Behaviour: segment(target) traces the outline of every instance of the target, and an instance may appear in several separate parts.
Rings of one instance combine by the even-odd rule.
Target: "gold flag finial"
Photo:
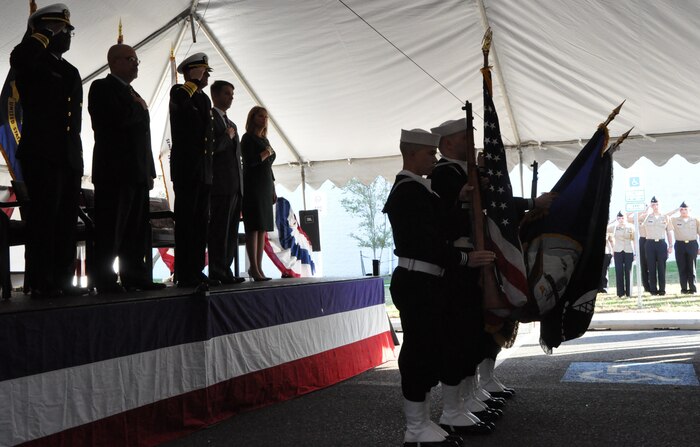
[[[492,31],[490,27],[488,27],[484,34],[482,41],[483,69],[489,69],[490,67],[488,62],[490,49],[492,41]]]
[[[605,152],[609,152],[611,154],[617,151],[622,143],[629,135],[634,128],[635,127],[633,127],[623,134],[611,145],[608,148]]]
[[[490,50],[490,48],[492,40],[492,31],[490,27],[488,27],[484,34],[482,41],[482,52],[487,54]]]
[[[614,109],[608,117],[604,124],[602,125],[606,128],[608,124],[614,120],[614,119],[619,113],[626,100],[622,100],[624,101]]]
[[[123,44],[124,38],[122,31],[122,21],[120,17],[118,27],[118,33],[117,44]]]
[[[35,1],[36,0],[30,0],[29,5],[30,15],[37,11],[37,5]]]

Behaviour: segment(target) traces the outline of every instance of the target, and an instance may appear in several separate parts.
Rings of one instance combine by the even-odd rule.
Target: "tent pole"
[[[263,102],[246,79],[228,54],[220,44],[204,20],[199,16],[195,14],[193,16],[200,26],[206,37],[225,62],[254,101],[256,103],[268,110],[270,124],[274,127],[281,138],[291,151],[297,162],[303,164],[302,158],[294,146],[289,140],[284,132],[273,117],[269,108],[265,106]]]
[[[301,169],[301,181],[303,205],[304,210],[307,210],[306,197],[306,180],[305,167],[303,163],[300,165]]]
[[[168,60],[162,73],[162,75],[157,87],[154,91],[153,95],[148,103],[152,105],[153,103],[159,95],[170,75],[170,61]],[[186,29],[187,21],[186,19],[182,24],[175,42],[173,48],[173,52],[177,53],[183,41]]]

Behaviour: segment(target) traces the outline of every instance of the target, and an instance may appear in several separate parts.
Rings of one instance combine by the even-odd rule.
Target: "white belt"
[[[410,271],[416,271],[440,277],[444,276],[445,270],[441,267],[435,264],[430,263],[410,258],[398,257],[398,266],[406,269]]]
[[[466,248],[470,249],[474,247],[469,237],[461,237],[459,238],[453,242],[453,246],[457,248]]]

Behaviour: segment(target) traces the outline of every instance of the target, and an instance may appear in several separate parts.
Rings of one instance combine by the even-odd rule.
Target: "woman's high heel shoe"
[[[250,270],[248,270],[249,277],[250,276],[253,280],[254,281],[267,281],[271,280],[271,278],[262,276],[256,276],[252,274]]]

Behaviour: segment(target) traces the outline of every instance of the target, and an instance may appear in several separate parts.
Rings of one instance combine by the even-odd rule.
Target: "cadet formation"
[[[662,214],[659,210],[659,202],[654,195],[647,207],[638,217],[639,231],[638,245],[641,280],[644,291],[654,296],[666,296],[666,262],[670,254],[674,253],[677,266],[681,294],[697,294],[696,278],[697,258],[700,253],[697,240],[700,236],[700,219],[690,216],[688,205],[684,201],[675,210]],[[631,297],[630,272],[635,256],[635,231],[631,223],[635,220],[632,214],[625,216],[619,211],[616,218],[617,222],[608,226],[607,241],[615,248],[613,253],[618,297]]]
[[[83,90],[79,71],[63,57],[69,51],[74,30],[68,7],[60,3],[40,8],[28,18],[28,31],[12,52],[10,59],[23,109],[23,130],[17,153],[30,201],[27,207],[27,232],[25,290],[34,298],[85,295],[89,289],[73,285],[76,251],[76,233],[83,168],[81,129]],[[238,245],[238,229],[242,192],[241,149],[236,125],[225,116],[232,102],[234,86],[227,81],[216,81],[211,88],[214,106],[205,91],[211,71],[206,53],[196,53],[183,60],[176,69],[184,78],[184,83],[173,86],[170,95],[170,116],[172,135],[171,173],[176,194],[175,207],[177,253],[174,278],[178,287],[193,287],[201,290],[213,285],[239,283],[244,279],[234,276],[230,268]],[[86,100],[95,136],[92,171],[94,194],[95,253],[91,273],[98,295],[165,288],[164,284],[154,283],[147,258],[151,256],[148,233],[149,192],[153,187],[156,174],[152,152],[148,105],[130,84],[137,78],[140,61],[134,48],[118,43],[106,51],[109,75],[92,83]],[[203,273],[207,245],[209,249],[210,277]],[[119,274],[114,271],[113,264],[118,259]],[[265,203],[272,206],[272,196]]]

